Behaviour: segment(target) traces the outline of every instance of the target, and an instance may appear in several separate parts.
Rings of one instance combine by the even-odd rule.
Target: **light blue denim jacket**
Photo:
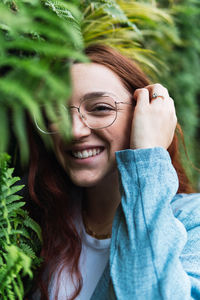
[[[120,177],[121,201],[114,219],[109,262],[90,300],[110,300],[114,299],[123,300],[179,300],[200,299],[200,194],[177,194],[178,184],[178,178],[168,153],[165,149],[159,147],[149,149],[127,150],[116,152],[116,158]]]

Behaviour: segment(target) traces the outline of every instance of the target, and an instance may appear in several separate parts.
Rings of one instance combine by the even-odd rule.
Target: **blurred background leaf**
[[[160,73],[160,68],[164,66],[161,56],[160,59],[150,46],[146,42],[147,38],[152,39],[157,42],[157,47],[162,46],[163,41],[172,44],[180,44],[180,40],[171,15],[169,10],[159,8],[151,1],[144,2],[142,1],[131,1],[123,0],[111,1],[81,1],[81,8],[83,12],[83,19],[81,29],[86,46],[93,43],[98,42],[104,43],[116,48],[124,54],[137,61],[147,74],[154,78]]]
[[[66,101],[70,94],[69,69],[69,64],[70,60],[74,60],[86,61],[82,51],[84,46],[79,24],[81,18],[81,14],[74,1],[43,1],[35,0],[33,1],[18,0],[14,1],[3,1],[0,5],[0,105],[1,129],[2,139],[0,145],[0,152],[8,150],[10,135],[10,123],[12,126],[13,132],[17,139],[21,154],[22,163],[28,160],[28,148],[25,117],[26,110],[33,119],[36,114],[42,123],[42,116],[39,109],[40,105],[46,102],[50,106],[58,105]],[[68,121],[68,127],[65,132],[69,137],[70,129],[70,125]],[[50,139],[43,135],[43,139],[50,143]],[[10,117],[11,122],[7,121]]]
[[[168,69],[163,69],[163,71],[159,77],[159,80],[169,89],[171,94],[174,99],[179,122],[183,128],[189,160],[185,154],[183,149],[181,149],[183,162],[189,176],[192,181],[199,191],[200,189],[200,173],[192,166],[192,162],[196,167],[200,168],[200,157],[199,153],[200,145],[200,124],[199,119],[200,103],[199,99],[200,95],[200,38],[200,1],[196,0],[183,0],[179,1],[176,0],[172,1],[159,1],[159,3],[170,10],[170,13],[174,20],[176,29],[178,31],[181,42],[181,44],[177,45],[164,44],[164,46],[157,49],[155,43],[152,48],[157,50],[158,56],[163,58],[164,64],[168,66]]]

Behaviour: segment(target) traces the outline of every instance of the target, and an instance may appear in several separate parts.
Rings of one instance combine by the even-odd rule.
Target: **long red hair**
[[[52,276],[58,268],[61,275],[62,270],[67,267],[70,275],[76,277],[76,281],[74,293],[69,300],[75,299],[80,292],[82,285],[82,279],[78,265],[81,251],[82,243],[79,235],[74,224],[75,208],[76,202],[70,194],[71,188],[78,189],[70,181],[66,174],[55,158],[54,154],[46,150],[41,140],[34,130],[30,123],[30,164],[28,184],[30,197],[28,206],[31,214],[39,223],[42,229],[43,243],[41,253],[43,259],[43,263],[36,278],[37,284],[41,292],[41,300],[48,300],[48,286]],[[128,91],[133,94],[136,89],[144,87],[150,83],[146,76],[135,63],[108,46],[98,45],[92,45],[87,48],[85,52],[91,61],[105,66],[117,74]],[[178,140],[176,132],[168,150],[179,179],[179,186],[178,193],[191,193],[193,190],[180,161],[180,156],[178,148]],[[47,276],[45,270],[49,270]],[[176,127],[180,130],[180,126]]]

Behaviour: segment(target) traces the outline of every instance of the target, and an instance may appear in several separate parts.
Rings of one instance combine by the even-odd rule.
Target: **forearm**
[[[179,258],[187,239],[186,231],[183,225],[174,217],[170,203],[177,191],[178,185],[178,179],[168,154],[163,148],[154,148],[150,149],[121,151],[116,154],[118,164],[122,197],[120,206],[115,219],[111,249],[110,265],[112,282],[117,299],[125,299],[125,295],[137,299],[171,299],[176,300],[191,299],[191,285],[189,277],[183,268]],[[115,275],[119,273],[119,278]]]

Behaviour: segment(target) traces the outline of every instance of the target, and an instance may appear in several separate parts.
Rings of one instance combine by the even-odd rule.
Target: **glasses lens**
[[[114,122],[116,118],[117,112],[115,101],[114,99],[109,96],[99,96],[84,100],[81,104],[80,108],[80,112],[83,117],[85,123],[91,128],[95,129],[99,129],[104,128],[110,126]]]
[[[52,106],[41,105],[40,108],[41,116],[39,116],[35,115],[34,118],[35,124],[38,130],[43,133],[46,134],[53,134],[57,133],[60,125],[60,123],[63,119],[63,112],[67,114],[67,110],[63,104],[62,107]],[[42,115],[42,119],[41,117]]]

